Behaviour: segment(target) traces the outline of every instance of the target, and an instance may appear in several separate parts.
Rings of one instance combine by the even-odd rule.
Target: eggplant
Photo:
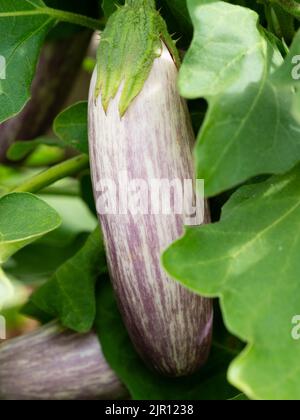
[[[53,120],[63,106],[69,94],[81,67],[82,60],[84,59],[92,34],[91,30],[82,30],[67,36],[69,37],[48,40],[43,47],[37,68],[36,74],[31,87],[31,98],[20,113],[16,116],[0,125],[0,162],[4,162],[9,146],[16,140],[31,140],[44,134],[51,126]]]
[[[23,336],[5,341],[0,347],[0,400],[76,400],[121,399],[128,398],[128,392],[108,365],[102,353],[98,338],[95,333],[80,334],[64,329],[58,323],[53,322]]]
[[[122,118],[119,113],[119,101],[122,94],[122,85],[115,98],[110,101],[107,111],[103,108],[101,96],[96,93],[97,70],[95,70],[91,83],[89,99],[89,141],[91,166],[95,199],[106,246],[108,262],[111,278],[123,319],[132,341],[140,355],[148,365],[162,374],[175,377],[191,374],[200,368],[205,362],[208,356],[211,342],[213,314],[212,301],[192,293],[168,277],[162,267],[160,257],[162,252],[175,240],[183,234],[184,217],[180,214],[133,214],[115,210],[115,199],[119,197],[108,187],[110,182],[118,186],[122,180],[122,174],[129,174],[130,180],[136,179],[150,182],[154,179],[181,180],[194,178],[192,151],[195,140],[186,103],[179,95],[176,88],[177,68],[168,49],[163,44],[161,56],[155,59],[149,76],[140,93],[133,101]],[[105,200],[110,202],[105,211]],[[111,207],[112,212],[107,211]]]

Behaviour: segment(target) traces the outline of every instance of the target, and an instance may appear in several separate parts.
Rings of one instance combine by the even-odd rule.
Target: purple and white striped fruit
[[[66,330],[58,324],[53,322],[25,335],[3,342],[0,346],[0,400],[94,400],[121,399],[128,398],[128,393],[115,374],[108,365],[103,355],[99,341],[95,333],[81,334]]]
[[[138,352],[147,363],[161,373],[172,376],[180,376],[190,374],[196,370],[206,361],[210,347],[212,327],[212,302],[187,290],[167,276],[162,267],[160,258],[162,251],[183,234],[183,216],[179,214],[131,214],[123,214],[119,211],[106,214],[103,210],[103,180],[110,180],[120,187],[120,174],[128,174],[130,179],[142,180],[148,183],[155,179],[181,180],[194,178],[192,152],[194,138],[186,104],[180,97],[176,89],[177,69],[167,48],[163,46],[162,55],[155,59],[149,76],[141,91],[131,104],[121,119],[119,112],[119,101],[122,94],[122,85],[115,98],[111,100],[105,113],[101,100],[95,93],[97,75],[96,70],[91,83],[89,106],[89,133],[90,151],[95,197],[98,207],[100,220],[106,244],[108,261],[111,277],[126,327]],[[114,208],[113,201],[119,196],[112,194],[110,198]]]

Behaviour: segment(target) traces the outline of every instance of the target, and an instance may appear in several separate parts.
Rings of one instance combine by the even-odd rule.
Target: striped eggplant
[[[108,179],[118,186],[123,173],[131,178],[150,182],[154,179],[194,179],[192,152],[194,137],[186,104],[176,91],[177,68],[168,49],[163,45],[161,56],[155,59],[149,76],[141,91],[131,104],[122,118],[119,113],[119,103],[122,93],[122,85],[105,112],[100,96],[95,93],[97,75],[95,70],[91,84],[89,102],[89,137],[91,165],[95,198],[106,245],[109,269],[121,312],[130,336],[137,350],[146,363],[161,373],[170,376],[183,376],[196,371],[206,360],[210,349],[213,313],[211,301],[187,290],[167,276],[161,265],[160,256],[163,250],[183,234],[183,216],[178,214],[133,214],[134,212],[115,211],[113,201],[119,194],[111,194],[112,188],[107,196],[112,205],[111,212],[103,210],[103,199],[107,192],[103,186]]]
[[[128,397],[128,393],[115,374],[108,365],[102,353],[98,338],[95,333],[80,334],[64,329],[57,322],[53,322],[21,337],[8,340],[0,344],[0,400],[76,400],[123,399]]]

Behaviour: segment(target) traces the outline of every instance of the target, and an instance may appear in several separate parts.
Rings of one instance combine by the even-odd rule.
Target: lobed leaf
[[[41,12],[45,6],[42,0],[0,0],[0,37],[1,41],[0,54],[1,58],[0,69],[0,123],[15,115],[21,111],[30,97],[30,89],[41,47],[45,37],[50,29],[54,26],[56,20]]]
[[[299,341],[295,340],[292,335],[294,316],[300,313],[300,266],[299,262],[300,242],[299,224],[300,216],[300,166],[285,175],[275,176],[263,183],[244,187],[235,193],[223,210],[221,222],[197,228],[187,228],[185,236],[167,250],[163,257],[164,265],[169,273],[185,286],[198,293],[208,296],[219,296],[221,300],[225,322],[230,331],[248,343],[247,347],[233,363],[229,371],[229,380],[249,397],[256,399],[300,399],[300,378],[298,372],[300,352]]]
[[[39,198],[29,193],[11,193],[0,198],[0,264],[6,262],[12,255],[25,246],[59,227],[61,220],[57,212]]]
[[[187,0],[195,31],[194,40],[184,60],[180,73],[179,88],[182,95],[189,98],[203,97],[209,102],[209,108],[205,120],[199,134],[196,149],[197,177],[205,180],[206,196],[212,196],[239,184],[254,176],[262,174],[279,174],[291,169],[300,160],[300,98],[299,81],[293,78],[293,57],[299,53],[300,30],[295,38],[289,54],[284,61],[275,44],[258,23],[258,15],[252,10],[220,1],[208,0]]]
[[[104,253],[102,237],[98,226],[94,232],[90,235],[82,248],[71,258],[59,267],[51,279],[34,293],[31,298],[28,306],[25,306],[24,311],[32,316],[37,311],[33,311],[33,307],[38,309],[38,315],[41,313],[60,320],[62,324],[66,327],[81,333],[89,331],[93,324],[96,312],[95,295],[95,284],[97,279],[100,274],[106,271],[105,253]]]
[[[56,118],[53,126],[55,133],[60,139],[66,147],[68,146],[77,149],[79,152],[88,154],[88,123],[87,121],[88,105],[86,101],[84,101],[71,106],[65,110],[60,113]]]
[[[9,279],[1,267],[10,257],[22,248],[40,238],[47,233],[57,228],[60,224],[60,219],[58,213],[37,197],[31,194],[25,193],[13,193],[1,197],[0,200],[0,308],[13,296],[13,288]]]

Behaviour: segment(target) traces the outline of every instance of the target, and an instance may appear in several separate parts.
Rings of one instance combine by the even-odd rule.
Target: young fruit
[[[194,137],[186,104],[180,97],[176,89],[177,69],[167,48],[163,46],[160,57],[155,59],[151,72],[141,91],[130,105],[122,118],[119,112],[119,101],[122,95],[122,85],[114,99],[109,102],[106,112],[103,107],[101,97],[95,93],[97,75],[95,70],[90,89],[89,108],[89,137],[91,164],[95,197],[106,245],[108,261],[111,277],[123,318],[134,345],[144,360],[158,371],[169,376],[180,376],[190,374],[196,370],[206,361],[210,347],[212,327],[212,302],[187,290],[167,276],[161,265],[160,256],[164,249],[183,234],[183,216],[179,214],[133,214],[137,208],[127,214],[117,209],[118,194],[113,188],[108,191],[107,186],[114,184],[120,186],[126,173],[131,180],[147,181],[147,185],[154,179],[181,180],[194,178],[192,153]],[[110,204],[110,211],[104,211],[106,197]],[[120,195],[124,193],[121,186]]]

